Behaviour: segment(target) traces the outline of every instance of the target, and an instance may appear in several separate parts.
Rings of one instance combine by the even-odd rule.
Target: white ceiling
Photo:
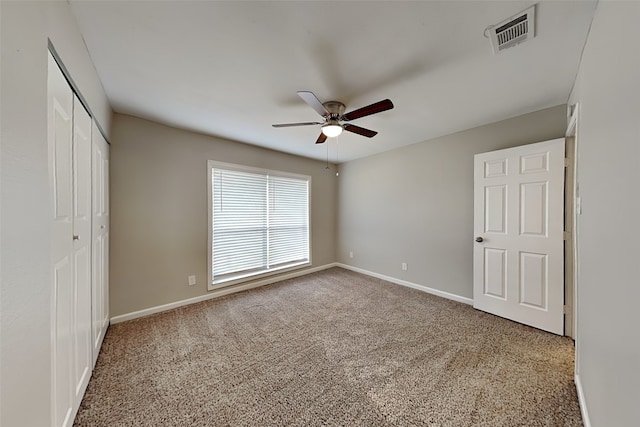
[[[326,159],[328,146],[314,144],[320,127],[272,128],[273,123],[317,121],[322,118],[295,94],[300,90],[313,91],[321,101],[337,100],[345,103],[349,111],[390,97],[396,108],[351,122],[380,132],[372,140],[346,131],[339,138],[339,151],[334,140],[329,139],[330,161],[343,162],[568,102],[596,1],[540,1],[536,10],[536,38],[495,56],[483,33],[486,27],[499,22],[529,7],[533,2],[499,1],[299,1],[295,2],[257,1],[91,1],[69,0],[113,110],[186,129],[318,159]]]

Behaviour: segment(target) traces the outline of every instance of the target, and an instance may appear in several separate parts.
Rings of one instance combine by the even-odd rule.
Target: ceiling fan
[[[319,114],[323,117],[324,122],[309,122],[278,124],[271,125],[276,128],[283,127],[288,127],[314,125],[322,125],[321,132],[315,144],[324,143],[328,137],[334,137],[339,135],[344,130],[351,132],[370,138],[376,135],[376,131],[371,130],[348,123],[340,123],[346,122],[394,108],[393,103],[388,99],[383,100],[355,110],[345,114],[345,105],[337,101],[330,101],[322,103],[311,91],[300,91],[296,93]]]

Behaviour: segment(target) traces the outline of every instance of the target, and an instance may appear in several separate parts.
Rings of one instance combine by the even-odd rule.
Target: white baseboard
[[[584,427],[591,427],[590,419],[588,413],[584,393],[581,382],[580,376],[577,374],[575,374],[574,379],[575,384],[578,398],[579,406],[581,411],[583,422]]]
[[[383,275],[366,270],[340,263],[331,263],[320,266],[307,269],[298,270],[287,274],[272,277],[246,284],[223,288],[208,292],[207,294],[192,298],[174,302],[141,310],[112,317],[109,324],[115,324],[184,306],[231,294],[263,286],[280,281],[305,275],[337,266],[404,286],[416,289],[431,294],[466,304],[473,305],[472,299],[403,280]]]
[[[320,266],[306,269],[297,270],[287,274],[272,277],[246,284],[234,286],[227,288],[223,288],[208,292],[207,294],[192,298],[174,302],[112,317],[109,324],[114,324],[146,316],[180,307],[231,294],[285,280],[305,275],[337,266],[337,263],[331,263]]]
[[[376,273],[356,267],[340,263],[336,263],[336,266],[353,271],[374,277],[400,285],[412,288],[434,295],[459,302],[470,305],[473,305],[473,299],[461,296],[447,292],[435,289],[422,285],[407,281]]]

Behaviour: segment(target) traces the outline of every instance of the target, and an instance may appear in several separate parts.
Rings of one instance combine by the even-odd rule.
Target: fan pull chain
[[[338,165],[338,149],[339,143],[338,145],[339,139],[339,138],[337,135],[335,139],[336,141],[336,176],[339,176]]]
[[[329,170],[330,169],[329,164],[329,144],[327,141],[326,148],[326,165],[325,170]]]

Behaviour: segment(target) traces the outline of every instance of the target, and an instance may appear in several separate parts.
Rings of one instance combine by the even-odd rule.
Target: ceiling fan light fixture
[[[322,126],[321,130],[324,135],[328,137],[336,137],[342,133],[343,129],[342,125],[336,124],[327,124],[323,126]]]
[[[345,106],[342,102],[336,101],[329,101],[322,103],[311,91],[299,91],[298,95],[323,118],[324,122],[307,122],[295,123],[273,124],[275,128],[314,125],[321,125],[321,132],[316,141],[316,144],[321,144],[326,142],[327,138],[333,138],[339,136],[344,130],[369,138],[374,137],[378,132],[360,127],[350,123],[341,124],[342,121],[349,122],[353,120],[388,110],[395,107],[389,98],[349,112],[345,114]]]

